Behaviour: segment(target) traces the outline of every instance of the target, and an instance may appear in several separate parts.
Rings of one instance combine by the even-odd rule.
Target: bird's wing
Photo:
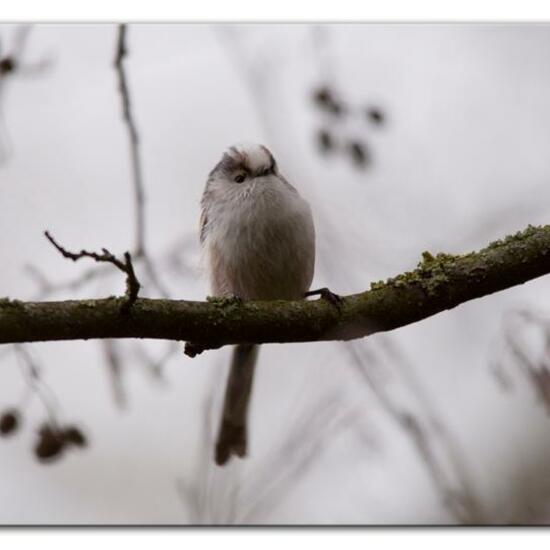
[[[201,245],[205,243],[204,242],[206,237],[206,228],[208,221],[206,211],[207,210],[203,209],[201,211],[199,226],[200,224],[200,241]]]

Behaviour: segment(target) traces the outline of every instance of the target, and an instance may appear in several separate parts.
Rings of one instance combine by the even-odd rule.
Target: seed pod
[[[366,144],[356,141],[351,141],[348,145],[348,150],[351,157],[353,163],[359,168],[365,168],[370,162],[370,156],[369,151]]]
[[[329,152],[334,148],[334,144],[333,139],[329,131],[325,129],[320,129],[317,134],[317,140],[320,148],[323,153]]]
[[[324,108],[331,103],[332,103],[333,99],[331,90],[325,86],[321,86],[314,90],[313,97],[314,101],[319,107]]]
[[[385,115],[380,109],[375,107],[370,107],[372,108],[367,108],[366,114],[369,121],[376,125],[383,125],[385,122]]]
[[[314,101],[320,109],[327,111],[336,116],[340,116],[343,112],[343,106],[335,97],[333,92],[327,86],[323,86],[318,88],[314,92],[313,97]]]
[[[65,442],[74,445],[81,447],[85,447],[88,443],[86,438],[80,429],[75,426],[67,426],[63,431],[63,438]]]
[[[330,104],[330,105],[329,109],[332,114],[338,117],[342,115],[344,112],[344,107],[340,102],[334,101]]]
[[[1,415],[0,420],[0,436],[5,436],[15,432],[19,426],[19,413],[14,409],[8,409]]]
[[[40,461],[45,462],[61,455],[64,447],[64,440],[62,435],[49,424],[43,424],[39,431],[39,440],[34,450],[37,457]]]
[[[43,422],[40,426],[38,430],[39,435],[44,436],[48,436],[55,431],[52,425],[48,422]]]
[[[16,66],[14,59],[10,57],[6,57],[1,59],[0,60],[0,76],[7,74],[8,74],[14,71]]]

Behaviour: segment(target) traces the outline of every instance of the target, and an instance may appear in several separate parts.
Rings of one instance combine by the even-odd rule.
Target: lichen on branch
[[[348,340],[398,328],[450,309],[462,303],[500,291],[550,273],[550,226],[529,227],[525,230],[490,244],[480,251],[461,255],[423,253],[421,262],[415,270],[372,284],[370,290],[345,297],[338,308],[326,300],[226,302],[226,300],[192,301],[137,298],[125,315],[120,316],[120,308],[126,298],[52,302],[26,302],[0,298],[0,343],[8,343],[99,338],[149,338],[192,342],[195,346],[206,349],[237,343],[275,343],[338,340]]]

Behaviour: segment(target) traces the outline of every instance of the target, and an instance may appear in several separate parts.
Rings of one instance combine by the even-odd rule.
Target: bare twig
[[[102,349],[106,364],[109,371],[109,377],[111,384],[113,396],[115,403],[120,409],[124,409],[127,404],[127,398],[122,381],[122,360],[119,347],[119,343],[115,340],[111,339],[102,340]]]
[[[30,30],[30,25],[21,25],[16,28],[14,35],[12,51],[6,52],[0,59],[0,80],[9,76],[18,71],[21,66],[21,62],[27,42]]]
[[[298,417],[286,431],[282,441],[276,443],[265,461],[247,482],[246,495],[242,500],[247,504],[235,515],[234,522],[241,524],[249,523],[263,511],[271,509],[287,494],[295,487],[306,471],[322,458],[323,452],[334,439],[348,429],[354,429],[358,419],[357,411],[345,404],[338,392],[323,395]]]
[[[382,349],[389,354],[392,364],[396,367],[407,386],[416,397],[423,410],[423,415],[426,419],[426,428],[425,443],[430,446],[430,440],[427,436],[433,435],[445,453],[457,479],[456,488],[452,487],[453,482],[449,479],[446,484],[450,487],[446,490],[440,490],[450,511],[454,513],[456,517],[469,523],[478,523],[482,521],[484,513],[464,456],[460,446],[448,427],[442,421],[443,416],[431,400],[430,396],[421,386],[419,381],[415,379],[413,366],[407,358],[388,337],[382,340]],[[409,430],[414,442],[416,443],[414,430]],[[403,430],[408,431],[407,425],[402,423]],[[426,462],[427,467],[432,466]]]
[[[136,218],[135,223],[136,239],[134,256],[139,257],[145,254],[145,237],[146,233],[144,209],[145,197],[142,173],[142,166],[139,148],[139,137],[131,108],[131,100],[125,71],[123,61],[128,52],[126,44],[126,32],[127,28],[125,24],[118,25],[118,33],[115,60],[114,63],[117,73],[122,104],[123,118],[127,126],[130,142],[130,152],[131,154]]]
[[[19,364],[27,386],[32,393],[38,397],[48,415],[50,422],[53,426],[59,426],[57,414],[58,404],[52,389],[44,382],[41,376],[40,368],[25,346],[21,345],[15,345],[14,350],[19,360]]]
[[[357,372],[371,389],[374,395],[380,403],[383,409],[389,416],[391,420],[404,430],[411,440],[415,450],[421,458],[426,467],[428,473],[438,491],[442,496],[444,504],[454,516],[461,520],[468,520],[468,524],[472,522],[471,518],[466,518],[455,497],[458,491],[453,489],[442,467],[437,460],[431,447],[424,428],[413,414],[392,399],[390,395],[374,378],[371,372],[371,368],[376,359],[373,353],[362,343],[354,343],[342,348],[348,353]]]
[[[61,254],[66,258],[76,261],[84,257],[92,258],[97,262],[102,262],[111,263],[121,271],[126,274],[126,298],[120,310],[126,313],[136,300],[140,289],[140,284],[136,277],[133,266],[131,256],[129,252],[124,252],[124,261],[120,260],[106,249],[104,247],[101,254],[84,250],[84,249],[77,253],[67,251],[67,250],[55,241],[48,231],[43,232],[46,237]]]
[[[127,128],[129,139],[132,169],[135,211],[135,237],[134,256],[143,260],[147,276],[163,297],[169,297],[169,293],[161,282],[154,265],[147,252],[146,239],[145,194],[143,180],[143,175],[139,136],[132,110],[130,92],[124,67],[124,59],[129,55],[126,40],[127,28],[126,24],[119,24],[118,29],[114,64],[118,77],[119,90],[121,98],[123,119]]]
[[[40,61],[29,63],[23,61],[24,54],[30,33],[31,26],[26,24],[17,26],[15,29],[10,51],[0,51],[0,101],[8,81],[15,76],[26,75],[32,76],[41,72],[49,66],[50,62],[45,58]],[[5,127],[5,122],[1,109],[0,112],[0,162],[7,160],[12,154],[13,146],[6,128]]]
[[[163,352],[157,357],[152,355],[145,344],[141,342],[135,342],[131,349],[132,356],[140,363],[155,381],[159,382],[163,382],[163,369],[166,363],[173,357],[181,353],[181,347],[178,342],[169,341],[166,344]]]
[[[218,390],[223,388],[211,380],[203,405],[200,460],[189,479],[177,479],[177,490],[188,511],[192,523],[213,524],[245,524],[255,522],[262,513],[271,509],[295,488],[304,472],[322,458],[324,449],[331,440],[348,429],[354,429],[357,423],[357,412],[344,401],[339,391],[332,391],[309,403],[306,409],[285,427],[281,437],[274,441],[265,458],[243,476],[240,469],[219,470],[212,460],[204,460],[204,455],[210,455],[216,432],[215,405],[223,395]]]
[[[503,346],[502,353],[506,363],[510,363],[519,369],[531,385],[539,398],[550,414],[550,320],[546,314],[527,310],[510,311],[504,322]],[[526,339],[526,335],[533,337],[536,333],[542,341],[540,350],[533,344],[533,340]],[[500,378],[506,375],[501,364],[496,372]]]
[[[28,264],[23,268],[26,272],[35,282],[39,287],[34,299],[46,299],[50,294],[66,291],[77,291],[87,283],[107,276],[112,274],[112,270],[103,265],[95,266],[88,269],[81,274],[71,279],[59,282],[52,282],[36,265]]]

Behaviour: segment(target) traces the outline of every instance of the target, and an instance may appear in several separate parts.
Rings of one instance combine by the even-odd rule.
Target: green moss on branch
[[[24,302],[0,298],[0,343],[8,343],[101,338],[148,338],[191,341],[205,348],[244,342],[254,343],[341,340],[363,337],[377,332],[392,330],[420,320],[466,302],[525,282],[550,272],[550,226],[536,227],[529,226],[526,230],[492,243],[478,252],[459,255],[423,253],[421,261],[415,270],[371,284],[371,290],[345,297],[341,307],[337,308],[324,300],[304,301],[240,302],[234,299],[210,299],[205,302],[137,299],[128,312],[121,316],[120,307],[124,298],[53,302]]]

